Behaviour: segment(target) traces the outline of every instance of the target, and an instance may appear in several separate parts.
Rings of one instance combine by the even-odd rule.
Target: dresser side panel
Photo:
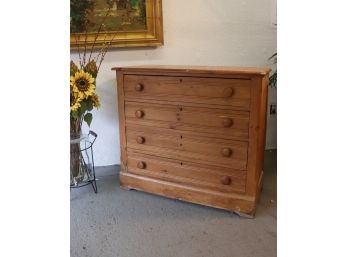
[[[264,156],[266,137],[267,121],[268,99],[268,95],[269,79],[268,74],[262,78],[261,83],[261,93],[260,114],[259,112],[260,120],[260,125],[259,136],[260,138],[259,149],[257,157],[257,167],[258,165],[256,176],[256,180],[259,180],[263,169],[264,161]]]
[[[247,169],[246,194],[251,196],[255,196],[257,192],[258,182],[256,178],[258,173],[259,173],[258,168],[258,156],[260,148],[260,132],[261,128],[260,123],[260,113],[261,97],[262,93],[261,88],[262,78],[258,77],[252,77],[251,88],[250,110],[249,129],[249,135],[248,156]]]

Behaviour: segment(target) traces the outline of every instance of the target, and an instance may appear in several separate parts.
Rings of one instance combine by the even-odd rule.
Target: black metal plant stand
[[[98,193],[97,187],[93,155],[93,145],[97,137],[96,133],[92,131],[89,131],[88,135],[84,135],[76,139],[70,140],[70,159],[71,157],[70,164],[70,188],[77,188],[85,186],[91,184],[95,193]],[[75,171],[76,172],[72,172],[72,166]]]

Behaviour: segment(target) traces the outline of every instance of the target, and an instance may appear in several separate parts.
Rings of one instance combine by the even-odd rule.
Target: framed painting
[[[73,50],[80,47],[93,48],[104,48],[106,43],[110,43],[109,48],[122,47],[156,46],[163,45],[163,30],[162,7],[162,0],[70,0],[70,49]]]

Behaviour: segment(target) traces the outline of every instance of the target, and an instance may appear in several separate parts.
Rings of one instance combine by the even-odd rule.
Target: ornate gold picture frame
[[[163,30],[162,7],[162,0],[94,0],[93,3],[92,11],[81,10],[88,15],[84,19],[88,21],[88,25],[93,24],[90,26],[79,26],[82,21],[78,20],[74,20],[74,26],[72,26],[72,3],[81,8],[81,0],[71,0],[70,29],[70,49],[75,50],[81,47],[92,48],[103,48],[107,42],[111,42],[109,48],[124,47],[157,46],[163,45]],[[82,18],[78,12],[74,17]],[[92,1],[86,1],[87,4]]]

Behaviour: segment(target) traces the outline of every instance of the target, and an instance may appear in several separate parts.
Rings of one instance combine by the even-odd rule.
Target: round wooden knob
[[[144,89],[144,86],[140,83],[135,86],[135,90],[140,92],[141,91]]]
[[[232,88],[225,88],[223,92],[224,97],[231,97],[233,95],[234,91]]]
[[[135,112],[135,116],[138,118],[142,118],[144,116],[144,112],[142,110],[138,110]]]
[[[224,148],[221,150],[221,154],[226,157],[228,157],[232,155],[232,149],[228,148]]]
[[[223,126],[227,128],[232,126],[233,124],[233,120],[229,118],[226,118],[222,120],[222,122]]]
[[[145,169],[146,167],[146,163],[141,161],[139,163],[138,161],[137,167],[140,169]]]
[[[231,178],[228,176],[221,176],[220,181],[223,185],[230,185],[231,183]]]
[[[136,139],[137,143],[142,144],[145,142],[145,138],[141,136],[138,136]]]

